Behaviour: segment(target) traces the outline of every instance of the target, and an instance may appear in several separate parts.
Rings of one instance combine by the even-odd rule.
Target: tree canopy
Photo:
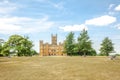
[[[4,40],[2,39],[0,39],[0,56],[2,56],[1,52],[2,52]]]
[[[69,33],[67,37],[66,35],[65,45],[64,43],[64,50],[66,54],[67,52],[67,55],[85,55],[83,56],[89,55],[93,56],[96,55],[96,51],[92,48],[92,43],[90,39],[89,38],[88,34],[86,30],[82,30],[84,31],[81,31],[80,35],[78,36],[77,43],[75,43],[74,37],[74,33],[72,32]]]
[[[88,32],[85,30],[83,30],[78,37],[77,41],[78,40],[77,46],[79,54],[82,53],[84,54],[85,57],[87,54],[90,55],[90,53],[95,51],[92,47],[92,43],[90,39],[89,40]],[[91,53],[91,55],[92,55],[92,54]]]
[[[71,32],[66,36],[66,39],[64,43],[64,52],[68,55],[72,55],[74,50],[74,34],[75,33]]]
[[[7,56],[12,54],[16,54],[18,56],[29,56],[33,54],[32,52],[34,52],[33,48],[32,50],[33,45],[32,41],[30,41],[28,37],[25,36],[23,37],[19,35],[13,35],[9,37],[8,41],[4,43],[2,52],[4,56]]]
[[[111,40],[107,37],[102,41],[100,50],[100,54],[104,55],[109,56],[109,53],[112,51],[114,51],[114,49],[113,45],[112,40]]]

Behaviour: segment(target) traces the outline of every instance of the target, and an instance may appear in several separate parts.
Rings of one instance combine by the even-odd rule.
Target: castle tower
[[[57,34],[55,35],[52,34],[51,36],[52,40],[51,38],[52,42],[51,40],[52,44],[53,45],[57,45]]]

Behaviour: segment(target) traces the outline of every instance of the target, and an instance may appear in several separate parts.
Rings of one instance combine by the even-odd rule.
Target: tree
[[[74,51],[74,33],[72,32],[70,32],[66,38],[64,45],[64,52],[68,55],[72,55]]]
[[[17,54],[19,56],[30,56],[31,55],[31,51],[33,46],[32,41],[30,41],[28,37],[23,37],[19,35],[12,35],[12,37],[11,35],[6,43],[5,41],[5,44],[3,46],[3,52],[5,56],[7,56],[13,54]]]
[[[104,55],[109,56],[109,53],[112,51],[114,51],[114,49],[113,45],[112,40],[111,40],[107,37],[102,41],[100,50],[100,54]]]
[[[2,56],[2,51],[4,40],[2,39],[0,39],[0,56]]]
[[[97,51],[96,53],[95,49],[91,48],[90,51],[89,49],[86,55],[92,56],[96,56],[97,55]]]
[[[90,39],[89,41],[89,37],[87,31],[84,29],[80,34],[78,38],[78,42],[77,47],[79,54],[82,53],[83,53],[84,56],[86,56],[87,52],[89,52],[94,49],[92,49],[92,43]]]
[[[29,38],[25,36],[24,37],[20,42],[21,46],[16,47],[19,49],[17,49],[18,51],[18,56],[24,56],[22,55],[27,56],[32,56],[32,51],[31,50],[33,46],[32,42],[28,40]]]
[[[32,49],[31,51],[31,55],[38,55],[38,53],[34,50]]]

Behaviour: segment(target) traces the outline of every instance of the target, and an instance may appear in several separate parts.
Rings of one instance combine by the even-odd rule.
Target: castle
[[[44,43],[43,40],[40,40],[40,55],[43,56],[62,56],[63,54],[63,43],[59,42],[59,44],[57,44],[57,34],[55,35],[52,34],[51,37],[51,44],[47,43]]]

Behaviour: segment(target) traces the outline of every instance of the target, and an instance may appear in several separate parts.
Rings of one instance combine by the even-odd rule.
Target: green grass
[[[62,56],[64,57],[23,57],[5,58],[0,58],[0,80],[119,80],[120,78],[120,57],[115,60],[111,60],[106,57],[84,57],[66,57]]]

